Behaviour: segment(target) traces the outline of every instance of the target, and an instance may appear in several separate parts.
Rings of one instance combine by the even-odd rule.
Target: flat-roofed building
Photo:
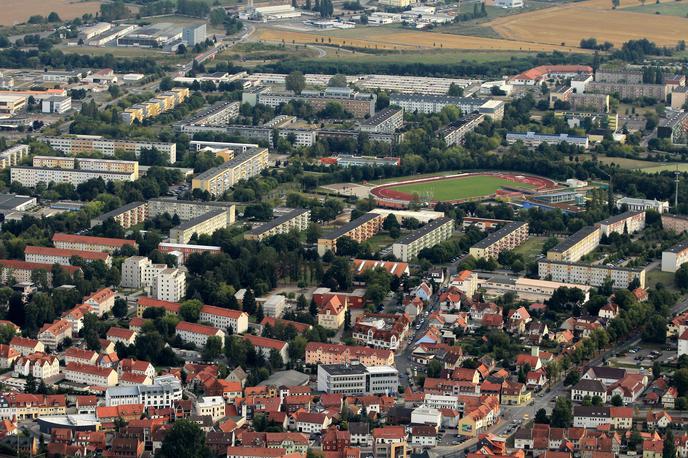
[[[177,302],[182,300],[186,295],[186,268],[165,268],[156,276],[152,289],[152,296],[156,299],[172,302]]]
[[[575,262],[591,252],[599,246],[601,235],[601,231],[599,227],[586,226],[558,244],[547,252],[547,259],[553,261]]]
[[[592,286],[580,284],[574,284],[552,281],[524,278],[514,278],[503,276],[495,276],[488,279],[478,282],[487,297],[500,297],[509,292],[516,294],[519,299],[534,302],[542,302],[550,299],[556,290],[561,287],[574,288],[580,289],[585,294],[585,301],[589,300],[589,292]]]
[[[89,180],[101,178],[106,182],[119,182],[117,181],[130,182],[137,180],[136,174],[132,173],[95,171],[76,169],[70,170],[66,169],[39,167],[27,167],[19,166],[11,168],[11,182],[17,182],[26,187],[36,187],[39,183],[43,183],[47,185],[51,183],[68,183],[76,186]]]
[[[680,234],[688,230],[688,216],[678,215],[674,215],[666,213],[661,216],[662,225],[665,230],[671,231]]]
[[[133,226],[143,223],[148,217],[148,202],[132,202],[123,206],[94,218],[90,222],[91,227],[94,227],[103,223],[111,218],[123,228],[127,229]]]
[[[231,160],[208,170],[200,174],[192,179],[192,189],[200,189],[209,193],[214,196],[218,196],[223,194],[234,186],[239,180],[245,180],[258,175],[264,169],[268,167],[268,152],[267,148],[254,148],[236,156]]]
[[[264,92],[257,95],[258,103],[275,108],[284,103],[289,103],[291,100],[304,102],[313,107],[314,111],[320,111],[326,108],[329,103],[338,103],[347,111],[351,113],[355,118],[363,118],[366,116],[373,116],[375,113],[376,95],[372,93],[359,93],[347,88],[329,88],[322,92],[302,92],[301,94]]]
[[[104,251],[111,252],[120,249],[124,246],[127,245],[135,249],[139,248],[134,240],[100,237],[89,236],[59,233],[55,233],[52,238],[53,245],[58,248],[79,250],[86,251]]]
[[[683,241],[662,252],[661,269],[664,272],[676,272],[682,265],[688,261],[688,241]]]
[[[17,144],[1,152],[0,153],[0,170],[10,167],[18,165],[23,158],[28,156],[29,152],[29,145]]]
[[[463,97],[458,97],[443,95],[401,94],[390,94],[390,105],[395,106],[399,106],[409,113],[417,112],[426,114],[437,113],[441,112],[444,107],[449,106],[455,106],[459,108],[463,114],[477,113],[481,113],[495,120],[502,120],[504,112],[504,103],[501,101],[483,98]]]
[[[580,284],[595,286],[603,286],[608,279],[612,280],[615,288],[626,288],[636,279],[638,280],[641,288],[645,288],[645,269],[605,266],[607,265],[590,265],[581,263],[546,260],[540,260],[538,263],[538,275],[543,279],[550,279],[557,282]]]
[[[170,230],[170,242],[174,243],[185,244],[189,242],[194,234],[199,235],[212,235],[216,230],[227,228],[227,216],[225,210],[221,209],[216,209],[195,218],[184,221],[179,225]]]
[[[336,254],[336,243],[339,238],[346,236],[360,243],[374,236],[381,228],[385,218],[380,214],[369,212],[342,226],[325,234],[319,238],[317,243],[318,247],[318,253],[321,257],[329,250]]]
[[[179,265],[184,264],[186,259],[193,253],[200,253],[198,254],[206,253],[217,254],[221,252],[221,247],[217,246],[198,245],[161,242],[158,246],[158,250],[159,252],[176,255],[179,260]]]
[[[346,395],[387,395],[396,394],[399,386],[398,372],[394,367],[382,366],[367,367],[361,364],[336,364],[332,365],[318,365],[317,390],[326,393],[336,393]]]
[[[298,231],[303,231],[307,229],[310,222],[310,210],[301,208],[296,208],[274,219],[255,228],[244,234],[244,238],[250,240],[255,240],[260,241],[273,235],[284,234],[293,230]]]
[[[148,200],[148,210],[151,217],[167,214],[172,216],[177,215],[181,221],[186,221],[203,215],[214,210],[221,209],[225,210],[227,218],[227,225],[234,224],[236,216],[236,207],[235,203],[214,201],[191,201],[159,198]]]
[[[536,147],[542,144],[548,144],[557,145],[564,142],[587,149],[589,146],[589,141],[588,137],[571,136],[567,134],[541,134],[533,132],[519,133],[510,133],[512,132],[506,134],[506,140],[508,144],[513,144],[521,141],[525,146]]]
[[[73,170],[77,169],[81,170],[126,173],[133,173],[137,179],[139,174],[138,162],[134,161],[116,160],[109,160],[79,157],[35,156],[31,159],[33,167],[55,168]]]
[[[14,116],[25,108],[27,100],[26,96],[20,95],[0,95],[0,115],[7,116]]]
[[[146,149],[155,149],[168,158],[170,164],[176,163],[176,143],[168,143],[145,141],[107,139],[101,136],[83,135],[77,135],[75,136],[45,136],[36,138],[40,141],[48,144],[53,148],[66,154],[75,156],[82,153],[99,152],[107,156],[114,156],[116,151],[120,150],[125,152],[132,153],[139,157],[141,150]]]
[[[473,113],[463,117],[455,122],[450,124],[440,132],[440,136],[448,146],[459,145],[463,144],[467,133],[471,132],[484,121],[485,115],[480,113]]]
[[[484,258],[497,258],[501,252],[511,250],[525,242],[528,239],[529,229],[528,223],[515,221],[507,224],[472,246],[469,251],[470,255],[477,259]]]
[[[601,234],[608,236],[612,233],[623,234],[625,233],[630,234],[641,231],[645,228],[645,210],[639,211],[629,211],[608,218],[595,224],[595,226],[600,228]]]
[[[432,247],[448,239],[453,235],[454,225],[454,220],[446,217],[442,217],[427,223],[422,227],[399,239],[392,245],[392,251],[395,257],[405,262],[415,258],[422,249]]]
[[[393,133],[402,127],[404,123],[403,117],[404,111],[400,108],[389,107],[384,109],[367,119],[363,120],[360,124],[360,130],[363,132],[378,132]]]

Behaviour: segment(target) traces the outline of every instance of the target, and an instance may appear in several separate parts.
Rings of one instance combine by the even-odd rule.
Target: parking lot
[[[657,345],[652,346],[640,345],[635,346],[623,352],[618,353],[607,361],[610,366],[624,367],[628,368],[633,367],[644,369],[651,369],[655,361],[659,361],[662,364],[673,364],[677,358],[675,344],[671,343],[663,346]]]

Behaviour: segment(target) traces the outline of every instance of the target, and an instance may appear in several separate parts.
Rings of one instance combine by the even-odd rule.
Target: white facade
[[[669,201],[659,201],[655,199],[652,200],[648,199],[642,199],[636,198],[624,197],[616,201],[617,208],[619,208],[625,205],[629,211],[638,211],[653,210],[663,214],[669,210]]]
[[[34,187],[39,183],[45,183],[46,185],[52,182],[57,183],[68,183],[76,186],[91,179],[102,178],[105,182],[116,181],[134,181],[136,178],[134,173],[125,173],[105,172],[81,170],[70,170],[47,168],[23,167],[13,167],[11,170],[11,182],[18,182],[24,186],[29,187]]]
[[[196,400],[194,404],[194,411],[196,415],[206,415],[211,416],[213,422],[217,422],[225,416],[226,400],[221,396],[205,396]]]
[[[645,270],[601,265],[590,265],[578,263],[572,263],[560,261],[540,260],[538,263],[538,273],[541,278],[545,278],[551,275],[552,280],[566,283],[585,284],[593,286],[600,286],[604,285],[608,278],[614,282],[614,288],[627,288],[632,281],[637,278],[639,280],[641,289],[645,287]]]
[[[199,322],[206,322],[219,329],[224,329],[231,328],[234,334],[240,334],[246,332],[248,329],[248,314],[245,312],[220,308],[221,307],[208,306],[206,305],[201,309],[199,317]]]
[[[411,424],[428,425],[435,426],[436,428],[440,427],[442,415],[438,409],[424,405],[414,409],[411,413]]]
[[[182,389],[180,381],[175,376],[163,376],[155,378],[152,385],[146,386],[142,385],[130,387],[114,387],[106,389],[105,400],[106,406],[113,406],[137,404],[142,404],[146,407],[170,407],[177,401],[182,399]]]
[[[322,391],[328,393],[340,393],[348,395],[365,394],[396,394],[398,389],[399,381],[398,372],[395,368],[387,366],[382,366],[368,367],[361,365],[319,365],[318,370],[317,383],[318,391]]]
[[[667,250],[662,252],[661,269],[664,272],[676,272],[682,265],[688,261],[688,242],[683,241]]]
[[[183,268],[166,268],[159,273],[152,288],[152,295],[155,299],[164,300],[170,302],[178,302],[184,298],[186,294],[186,270]]]
[[[177,325],[176,334],[180,337],[182,341],[193,344],[200,348],[204,347],[207,341],[208,337],[215,336],[219,337],[224,347],[224,342],[225,334],[222,330],[207,326],[192,323],[182,322]]]

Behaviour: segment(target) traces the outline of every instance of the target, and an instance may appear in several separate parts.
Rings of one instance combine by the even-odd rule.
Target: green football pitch
[[[494,194],[498,190],[504,187],[532,189],[534,187],[528,183],[516,182],[498,177],[488,176],[467,176],[431,181],[414,183],[405,185],[400,185],[387,188],[388,189],[413,195],[417,194],[421,197],[427,197],[434,201],[448,201],[468,199],[490,195]]]

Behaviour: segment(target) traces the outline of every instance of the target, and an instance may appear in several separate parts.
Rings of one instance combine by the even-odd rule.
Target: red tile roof
[[[285,327],[293,326],[296,331],[300,333],[304,333],[305,332],[312,327],[311,325],[288,320],[280,319],[273,317],[264,317],[260,324],[263,326],[269,325],[274,328],[278,323]]]
[[[26,246],[24,252],[25,255],[32,255],[30,254],[39,255],[52,256],[69,258],[73,256],[77,256],[86,260],[99,260],[106,261],[109,256],[109,253],[88,251],[65,249],[51,247],[31,246]]]
[[[237,319],[241,317],[245,312],[237,310],[228,309],[209,305],[205,305],[201,308],[200,313],[204,313],[212,315],[227,317],[233,319]]]
[[[36,270],[44,270],[48,272],[51,272],[53,265],[45,263],[37,263],[29,262],[21,260],[17,260],[1,259],[0,264],[4,267],[8,269],[23,270],[27,270],[31,271]],[[59,266],[63,269],[69,274],[73,274],[76,272],[82,270],[77,266]]]
[[[108,288],[103,288],[83,298],[83,302],[87,302],[88,300],[92,300],[100,304],[101,303],[109,299],[114,296],[115,296],[115,292]]]
[[[10,346],[15,347],[35,348],[40,342],[38,340],[16,336],[10,340]]]
[[[52,238],[53,243],[57,242],[80,243],[98,245],[105,245],[113,247],[121,247],[127,245],[134,247],[137,246],[134,240],[121,239],[115,238],[98,237],[78,235],[62,233],[55,233]]]
[[[273,339],[247,334],[243,337],[255,346],[265,348],[271,348],[280,351],[287,345],[285,342]]]
[[[106,334],[106,337],[110,338],[112,337],[129,340],[136,334],[133,330],[113,326],[109,328]]]
[[[182,321],[177,324],[176,329],[177,332],[184,331],[193,333],[198,334],[203,334],[209,336],[214,336],[218,334],[219,330],[215,327],[203,325],[195,323],[185,322],[187,321]]]
[[[174,302],[165,301],[152,298],[146,296],[142,296],[137,299],[139,305],[145,308],[151,307],[158,308],[162,308],[171,313],[178,314],[180,309],[181,304]]]
[[[102,377],[108,377],[114,370],[111,368],[107,368],[99,366],[86,364],[81,364],[73,362],[69,362],[65,367],[65,371],[71,371],[90,374]]]

